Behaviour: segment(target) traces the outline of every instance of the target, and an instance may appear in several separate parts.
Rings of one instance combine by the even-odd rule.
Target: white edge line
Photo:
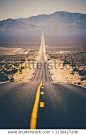
[[[81,87],[86,88],[85,86],[74,84],[70,84],[68,85],[73,85]],[[59,82],[54,82],[52,83],[58,83],[67,84],[69,83]]]
[[[72,85],[78,86],[81,87],[86,88],[86,87],[81,85],[71,84]]]
[[[0,82],[0,84],[7,83],[9,82]]]

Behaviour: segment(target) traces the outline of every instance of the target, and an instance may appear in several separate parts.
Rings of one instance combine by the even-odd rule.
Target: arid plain
[[[79,85],[86,86],[86,44],[85,39],[81,38],[73,38],[75,37],[69,38],[58,38],[45,37],[45,43],[47,59],[49,67],[49,68],[53,82],[60,82]],[[36,38],[28,38],[28,40],[17,39],[10,41],[9,40],[1,42],[0,53],[0,80],[1,82],[5,81],[9,81],[20,82],[18,81],[26,82],[30,82],[35,73],[36,63],[38,60],[39,53],[40,41],[41,39],[38,37],[34,37]],[[34,63],[34,68],[33,66]]]

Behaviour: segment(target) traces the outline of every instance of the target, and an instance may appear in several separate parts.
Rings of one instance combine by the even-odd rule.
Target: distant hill
[[[86,14],[75,13],[71,13],[62,11],[60,12],[56,12],[52,14],[47,15],[43,14],[43,15],[34,16],[27,18],[13,19],[9,19],[1,21],[0,22],[0,33],[8,33],[8,30],[12,35],[12,32],[20,34],[24,33],[23,34],[27,33],[26,34],[36,33],[35,34],[41,33],[41,31],[43,31],[47,34],[51,34],[49,33],[56,35],[66,35],[77,34],[75,35],[80,34],[82,35],[86,34]]]

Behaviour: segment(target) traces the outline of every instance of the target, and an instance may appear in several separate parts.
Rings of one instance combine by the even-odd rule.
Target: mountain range
[[[26,32],[26,34],[30,33],[34,33],[36,34],[41,32],[42,31],[43,31],[48,34],[53,34],[57,35],[62,34],[62,35],[67,34],[67,35],[72,34],[86,34],[86,14],[76,13],[72,13],[61,11],[60,12],[56,12],[52,14],[47,15],[45,14],[40,15],[36,16],[34,16],[27,18],[11,19],[10,17],[9,19],[0,21],[0,33],[11,33],[12,35],[12,31],[14,33],[22,34],[21,33],[25,34]]]

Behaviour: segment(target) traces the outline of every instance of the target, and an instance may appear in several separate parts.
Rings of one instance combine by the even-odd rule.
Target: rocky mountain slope
[[[74,13],[65,12],[61,11],[62,12],[56,12],[52,14],[47,15],[43,14],[43,15],[34,16],[27,18],[12,19],[8,19],[6,20],[0,21],[0,31],[2,32],[9,31],[13,32],[15,31],[22,32],[20,31],[28,32],[26,31],[30,32],[34,32],[36,33],[42,31],[42,30],[46,32],[46,33],[50,33],[54,34],[53,33],[57,35],[59,32],[59,34],[63,34],[64,36],[64,32],[66,34],[72,33],[75,34],[79,33],[84,34],[86,33],[86,14]]]

